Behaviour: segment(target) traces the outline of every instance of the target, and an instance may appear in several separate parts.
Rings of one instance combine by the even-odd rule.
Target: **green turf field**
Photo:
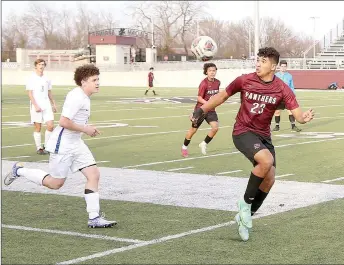
[[[2,263],[9,264],[85,263],[94,264],[187,264],[264,263],[339,264],[344,262],[342,225],[344,200],[343,150],[344,146],[344,93],[337,91],[296,91],[302,108],[314,107],[317,117],[309,124],[298,126],[304,130],[300,133],[291,132],[287,112],[281,112],[281,131],[272,135],[277,155],[277,181],[254,225],[250,241],[244,243],[239,240],[233,220],[236,199],[242,195],[252,165],[237,151],[232,142],[231,134],[240,99],[236,95],[217,109],[221,127],[217,135],[208,147],[207,155],[201,155],[198,145],[205,137],[209,128],[205,122],[189,144],[189,158],[181,158],[180,151],[186,131],[190,125],[188,117],[195,104],[197,88],[169,88],[157,89],[158,96],[143,96],[145,88],[129,88],[105,87],[91,99],[91,123],[99,128],[103,134],[96,138],[83,137],[100,165],[103,178],[101,187],[104,191],[101,206],[109,219],[114,218],[120,223],[113,229],[89,230],[86,225],[87,217],[83,197],[82,179],[77,176],[70,176],[61,191],[51,192],[23,180],[16,181],[8,189],[3,186],[2,203]],[[2,149],[3,173],[8,169],[12,161],[24,161],[29,166],[47,167],[48,156],[40,156],[35,153],[26,92],[22,86],[3,86],[2,101]],[[54,87],[53,91],[60,112],[68,87]]]

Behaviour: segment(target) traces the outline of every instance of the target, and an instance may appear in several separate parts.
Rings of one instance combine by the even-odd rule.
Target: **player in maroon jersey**
[[[188,157],[188,152],[187,147],[190,143],[191,139],[205,119],[211,127],[210,131],[205,138],[204,141],[199,144],[202,154],[206,155],[207,144],[211,141],[218,131],[218,117],[214,107],[208,111],[208,112],[203,118],[198,120],[197,123],[193,124],[187,133],[185,137],[181,152],[183,157]],[[205,63],[203,69],[203,74],[207,76],[199,85],[198,99],[197,103],[195,107],[195,111],[208,101],[211,97],[219,93],[220,81],[217,79],[215,77],[217,69],[216,65],[213,63]]]
[[[235,219],[238,224],[238,231],[241,238],[245,241],[249,239],[249,229],[252,228],[252,215],[257,211],[267,196],[275,181],[275,172],[276,164],[275,151],[271,139],[270,126],[275,111],[281,103],[285,104],[288,110],[290,110],[297,121],[302,124],[310,121],[314,118],[314,113],[312,109],[305,112],[301,110],[293,92],[283,81],[275,76],[275,71],[279,61],[279,54],[273,47],[268,47],[259,49],[256,65],[256,72],[237,77],[226,89],[210,99],[210,100],[195,112],[191,120],[195,124],[206,115],[208,111],[220,105],[237,92],[241,93],[241,105],[237,116],[232,135],[234,144],[238,150],[248,158],[252,163],[254,167],[250,176],[243,200],[239,200],[238,204],[239,212],[236,216]]]
[[[153,72],[154,68],[152,67],[149,69],[150,71],[148,75],[148,88],[145,93],[146,96],[148,92],[148,91],[153,88],[153,87],[154,73]],[[151,90],[153,91],[154,95],[157,95],[154,90],[155,89]]]

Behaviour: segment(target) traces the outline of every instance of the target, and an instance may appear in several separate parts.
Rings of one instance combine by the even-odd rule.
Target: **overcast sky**
[[[320,38],[332,28],[335,28],[337,24],[341,24],[341,29],[343,29],[344,10],[344,1],[259,1],[259,7],[260,17],[264,17],[268,16],[284,20],[286,24],[298,32],[303,32],[309,35],[313,36],[313,20],[309,17],[319,17],[316,21],[316,37]],[[231,21],[237,21],[247,16],[253,16],[254,12],[254,1],[207,1],[208,11],[215,19]],[[118,22],[120,27],[127,27],[130,22],[130,17],[123,15],[123,8],[130,2],[124,1],[84,1],[83,3],[90,8],[99,8],[103,10],[113,10],[114,14],[118,16]],[[14,9],[18,15],[25,11],[28,5],[29,1],[2,1],[2,17],[3,21]],[[57,2],[48,1],[49,5],[52,4],[58,9],[63,7],[72,8],[76,7],[77,1],[55,1]]]

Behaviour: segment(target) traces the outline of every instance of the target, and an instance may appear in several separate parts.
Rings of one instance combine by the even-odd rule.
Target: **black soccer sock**
[[[186,139],[185,137],[184,142],[184,146],[188,146],[191,140],[192,139]]]
[[[148,90],[146,90],[145,95],[148,93]]]
[[[280,120],[280,116],[275,116],[275,120],[276,126],[279,126]]]
[[[266,198],[268,194],[269,193],[264,192],[259,189],[258,190],[254,199],[251,206],[251,216],[260,208],[263,202]]]
[[[153,90],[154,95],[156,95],[155,91]]]
[[[295,117],[293,115],[289,115],[289,119],[292,125],[293,128],[295,125]]]
[[[251,204],[255,197],[261,183],[262,183],[263,179],[255,175],[251,172],[251,173],[246,190],[244,195],[244,199],[246,203]]]
[[[87,194],[93,193],[95,192],[89,189],[85,189],[84,193]]]
[[[207,135],[204,141],[207,145],[213,138],[214,137],[210,137]]]

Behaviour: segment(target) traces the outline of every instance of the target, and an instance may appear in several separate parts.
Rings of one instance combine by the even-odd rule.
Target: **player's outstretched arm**
[[[301,123],[302,124],[306,123],[312,120],[313,119],[315,114],[313,109],[310,109],[304,112],[302,110],[299,106],[298,108],[291,110],[291,111],[297,122]]]
[[[86,125],[79,125],[75,123],[67,117],[61,116],[59,123],[60,126],[69,130],[80,132],[82,132],[92,137],[93,137],[100,134],[100,133],[94,126]]]
[[[204,113],[206,113],[210,110],[215,108],[225,102],[229,97],[228,93],[224,90],[219,93],[213,96],[203,105],[201,107]]]

